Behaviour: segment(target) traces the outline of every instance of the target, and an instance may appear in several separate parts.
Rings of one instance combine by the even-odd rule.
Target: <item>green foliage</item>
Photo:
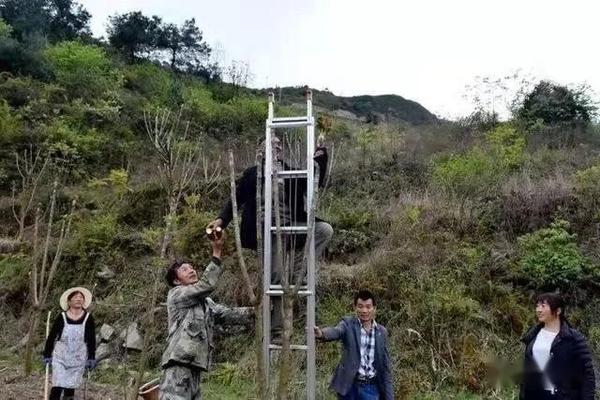
[[[52,122],[49,126],[43,127],[45,134],[47,147],[51,155],[57,160],[59,164],[67,168],[78,167],[82,167],[88,164],[94,164],[101,160],[108,144],[108,139],[101,133],[94,129],[83,132],[79,132],[74,129],[64,120],[59,119]],[[79,170],[71,172],[78,174]]]
[[[0,5],[0,14],[14,29],[14,33],[17,39],[22,39],[28,35],[35,34],[40,34],[49,38],[51,42],[81,38],[90,38],[90,32],[88,24],[91,16],[83,7],[72,0],[4,0]]]
[[[98,215],[91,215],[84,219],[80,219],[74,223],[74,233],[72,241],[72,245],[69,249],[71,253],[84,260],[94,260],[106,254],[109,250],[119,232],[119,228],[115,214],[100,214]]]
[[[12,256],[0,256],[0,292],[9,293],[17,293],[26,289],[29,281],[29,272],[31,268],[31,263],[29,259],[23,255],[16,255]]]
[[[94,201],[101,201],[104,203],[104,207],[109,207],[114,203],[121,200],[126,193],[131,190],[128,185],[129,179],[129,174],[124,169],[116,169],[110,171],[108,176],[102,179],[96,178],[90,180],[87,185],[89,189],[93,189],[93,193]]]
[[[253,141],[261,134],[264,128],[264,118],[267,106],[264,100],[246,96],[236,97],[224,103],[219,103],[214,100],[211,91],[203,85],[193,85],[184,92],[184,101],[193,118],[202,130],[217,138],[229,138],[244,135],[244,138]]]
[[[597,108],[586,87],[570,88],[547,81],[540,81],[537,85],[530,93],[526,95],[521,106],[517,111],[517,117],[530,126],[532,126],[540,122],[551,125],[567,123],[574,124],[588,124],[596,114]]]
[[[431,295],[428,299],[429,305],[432,312],[437,314],[437,317],[443,320],[450,320],[454,319],[467,320],[474,318],[480,313],[480,306],[477,301],[469,297],[465,292],[465,288],[453,283],[448,284],[438,284]]]
[[[110,60],[102,48],[71,41],[72,42],[63,42],[50,47],[45,51],[45,55],[59,84],[68,89],[72,96],[87,99],[104,96],[108,92],[119,88],[122,83],[121,73],[114,69]]]
[[[209,57],[211,50],[207,43],[203,41],[203,36],[201,31],[196,25],[194,18],[187,20],[179,27],[174,24],[165,24],[159,27],[157,34],[156,43],[157,49],[167,51],[169,58],[172,71],[183,70],[190,72],[201,70],[205,60]]]
[[[173,100],[178,97],[178,87],[175,82],[172,74],[168,71],[156,65],[148,63],[131,65],[124,69],[124,87],[144,97],[149,101],[150,105],[155,107],[162,106],[167,106],[173,104]]]
[[[6,23],[1,17],[0,19],[0,40],[8,39],[11,35],[13,30],[11,26]]]
[[[433,171],[433,183],[444,188],[454,195],[460,197],[465,197],[475,195],[481,195],[492,189],[500,183],[500,178],[506,175],[511,171],[521,166],[524,160],[525,140],[515,129],[503,123],[487,133],[485,137],[489,149],[475,147],[460,155],[443,156],[435,163]]]
[[[569,223],[563,220],[557,220],[548,227],[520,237],[518,239],[521,255],[519,266],[521,273],[535,285],[541,287],[558,285],[560,286],[572,284],[582,278],[586,262],[575,241],[577,235],[568,233]]]
[[[149,17],[145,16],[139,10],[125,14],[117,15],[109,17],[109,25],[107,31],[109,43],[123,54],[127,58],[129,62],[133,62],[138,58],[152,50],[156,44],[159,27],[162,21],[158,16]]]
[[[137,187],[133,187],[131,191],[127,192],[124,197],[119,212],[119,222],[132,226],[147,228],[162,221],[165,212],[166,194],[163,188],[160,184],[153,182],[147,182]]]
[[[487,133],[486,138],[489,143],[497,165],[504,170],[509,170],[517,168],[522,164],[524,157],[524,152],[526,143],[524,137],[518,133],[515,129],[505,124],[503,124]]]
[[[206,235],[205,228],[215,217],[210,213],[198,212],[188,205],[178,220],[178,228],[174,235],[173,242],[174,252],[178,255],[185,255],[186,257],[201,258],[206,252]]]
[[[600,165],[596,164],[575,173],[575,183],[574,188],[580,207],[579,213],[582,217],[584,221],[596,221],[600,220]]]
[[[17,142],[22,138],[22,123],[20,115],[13,112],[4,99],[0,103],[0,143],[4,146]]]
[[[497,176],[495,172],[494,160],[486,153],[481,149],[476,147],[461,155],[452,155],[448,157],[443,157],[435,163],[432,177],[434,184],[438,185],[446,189],[452,194],[461,197],[477,194],[487,191],[493,185],[497,182]]]

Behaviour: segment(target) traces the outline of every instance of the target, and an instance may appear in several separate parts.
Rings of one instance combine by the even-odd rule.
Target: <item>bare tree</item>
[[[42,218],[40,208],[36,209],[34,225],[34,235],[32,240],[33,248],[31,280],[30,284],[31,298],[31,315],[27,342],[25,350],[24,363],[24,371],[26,376],[30,374],[32,370],[32,352],[37,338],[36,334],[41,313],[46,304],[47,299],[51,289],[56,271],[60,263],[65,242],[69,235],[76,202],[73,200],[70,212],[61,222],[58,237],[54,238],[53,231],[58,183],[55,180],[50,200],[50,207],[46,235],[41,255],[40,253],[39,242],[40,226]],[[53,257],[49,255],[51,244],[56,244]]]
[[[25,228],[25,223],[33,204],[39,185],[40,179],[43,175],[49,161],[49,156],[43,157],[40,150],[34,153],[33,148],[24,150],[22,155],[15,153],[16,165],[18,171],[21,178],[20,186],[18,189],[16,183],[13,184],[12,193],[13,200],[12,203],[12,211],[15,219],[20,227],[16,238],[18,242],[23,239]]]
[[[253,79],[253,75],[250,69],[249,63],[244,61],[233,60],[230,66],[226,68],[226,75],[233,86],[237,89],[241,87],[247,86]]]
[[[168,211],[165,228],[165,232],[160,251],[160,257],[165,258],[171,240],[175,217],[185,191],[189,189],[203,159],[199,140],[190,140],[189,135],[190,122],[181,123],[182,109],[176,115],[168,110],[157,110],[152,117],[149,113],[144,113],[144,121],[147,134],[159,159],[158,174],[162,184],[168,193]],[[214,181],[219,176],[216,171],[208,177],[209,181]]]
[[[232,203],[232,207],[234,230],[236,249],[240,266],[250,301],[254,308],[255,318],[256,355],[257,369],[257,378],[258,384],[257,389],[258,399],[266,399],[267,395],[267,385],[266,372],[263,365],[262,343],[260,339],[263,337],[262,322],[262,296],[255,295],[253,286],[248,273],[242,250],[240,228],[240,222],[236,194],[234,157],[233,151],[229,149],[230,187],[230,194]],[[262,176],[262,157],[258,152],[256,158],[257,176],[256,199],[258,205],[257,210],[257,222],[256,226],[257,234],[257,246],[258,252],[257,257],[258,271],[262,270],[262,252],[261,245],[262,239],[262,208],[260,208],[262,188],[260,176]]]
[[[144,112],[145,130],[159,159],[159,164],[157,170],[160,181],[167,193],[168,211],[165,221],[165,228],[160,249],[160,259],[166,259],[173,232],[175,228],[176,215],[184,194],[192,185],[203,159],[199,140],[192,140],[189,136],[190,122],[182,122],[182,112],[181,108],[177,113],[160,109],[152,113]],[[150,340],[156,328],[153,322],[160,285],[160,277],[154,267],[153,284],[150,301],[143,322],[143,326],[145,331],[141,354],[138,365],[138,371],[130,396],[131,400],[136,400],[138,391],[144,376],[149,350]],[[219,177],[216,170],[208,176],[209,181],[214,181]]]
[[[291,347],[291,338],[293,331],[293,311],[294,303],[298,297],[298,293],[301,287],[302,280],[307,272],[308,260],[310,247],[314,233],[314,215],[310,218],[311,212],[309,212],[309,218],[307,224],[307,235],[303,250],[302,268],[298,271],[294,271],[295,267],[294,262],[294,257],[283,257],[283,249],[281,245],[280,223],[280,212],[278,202],[275,202],[275,221],[279,237],[275,238],[277,243],[276,247],[278,254],[277,259],[277,263],[283,263],[284,271],[282,282],[283,290],[283,329],[282,346],[280,360],[278,385],[277,392],[277,400],[287,400],[290,395],[290,382],[292,377],[293,365]],[[318,199],[318,190],[319,172],[317,168],[315,172],[315,176],[313,189],[314,193],[309,209],[313,212],[317,209]],[[273,198],[278,199],[278,191],[276,179],[275,174],[273,185],[274,191]],[[291,286],[289,276],[294,274],[295,280]],[[306,334],[312,334],[308,329]],[[295,272],[290,275],[290,270]]]

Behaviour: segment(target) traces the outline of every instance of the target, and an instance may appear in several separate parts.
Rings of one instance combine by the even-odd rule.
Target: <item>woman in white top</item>
[[[536,298],[536,315],[539,323],[528,331],[522,339],[525,345],[524,372],[520,395],[520,400],[594,400],[595,390],[595,380],[591,354],[585,338],[581,333],[571,327],[564,315],[564,302],[558,293],[545,293]]]

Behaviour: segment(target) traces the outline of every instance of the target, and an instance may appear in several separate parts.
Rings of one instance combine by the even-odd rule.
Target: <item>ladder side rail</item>
[[[273,116],[273,96],[269,95],[268,118],[266,122],[266,126],[264,148],[264,158],[263,174],[264,178],[263,193],[264,210],[263,217],[263,290],[263,336],[262,340],[263,352],[263,364],[266,377],[266,384],[267,390],[270,390],[270,353],[271,331],[271,298],[267,294],[271,284],[272,236],[271,232],[272,214],[272,149],[271,138],[272,134],[271,123]],[[262,177],[257,177],[257,179],[262,179]],[[263,207],[261,203],[258,207]]]
[[[311,229],[307,234],[308,242],[307,273],[307,282],[308,290],[313,293],[306,300],[306,342],[307,348],[306,357],[306,382],[307,400],[315,400],[316,395],[315,391],[316,387],[316,343],[313,328],[315,325],[315,307],[316,303],[315,280],[315,239],[314,235],[315,227],[315,211],[314,207],[315,185],[315,164],[314,160],[315,142],[314,123],[312,113],[312,91],[307,91],[307,118],[313,123],[307,126],[307,194],[307,226]]]

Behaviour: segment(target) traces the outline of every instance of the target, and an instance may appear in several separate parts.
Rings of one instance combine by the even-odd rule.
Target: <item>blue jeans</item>
[[[339,400],[380,400],[379,391],[377,385],[373,384],[363,384],[354,382],[352,387],[349,393],[343,396],[339,395]]]

